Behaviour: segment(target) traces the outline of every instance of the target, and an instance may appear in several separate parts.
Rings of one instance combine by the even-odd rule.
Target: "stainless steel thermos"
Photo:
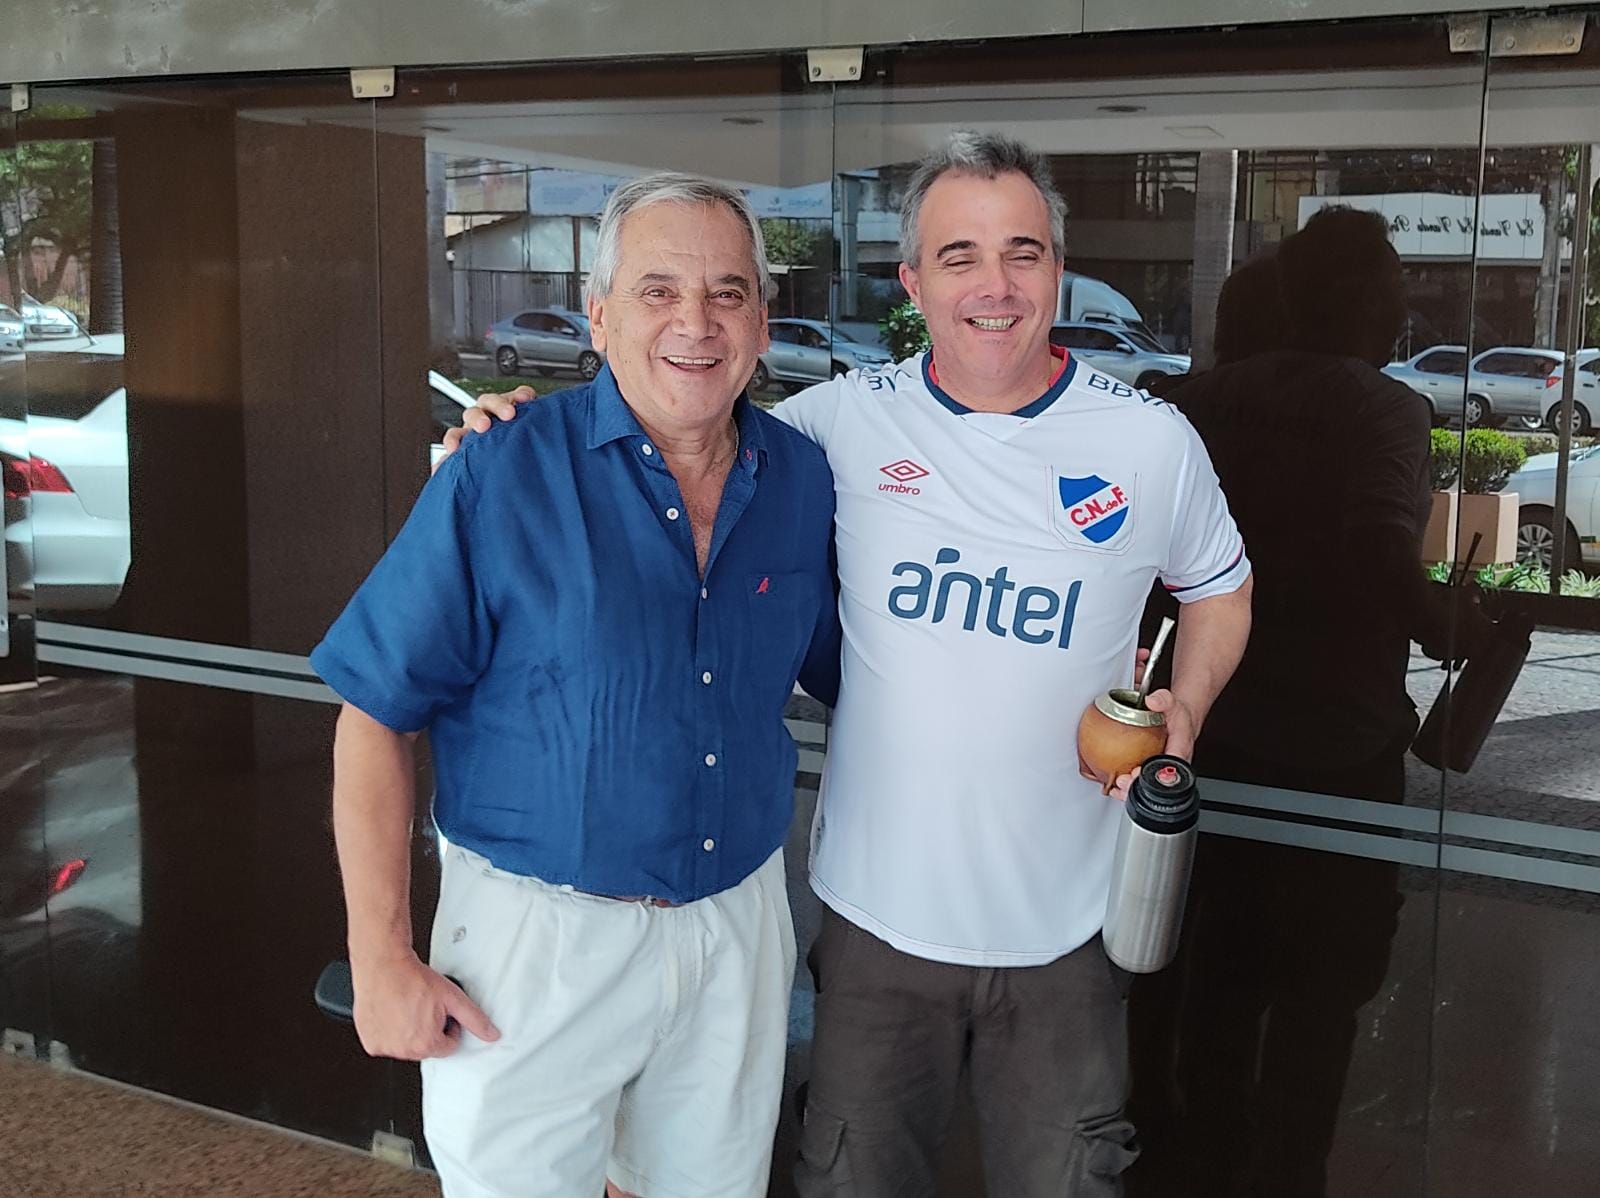
[[[1130,788],[1117,843],[1103,937],[1106,954],[1117,965],[1132,973],[1152,973],[1168,965],[1176,953],[1197,835],[1199,801],[1194,772],[1185,760],[1160,754],[1147,760],[1140,768]]]

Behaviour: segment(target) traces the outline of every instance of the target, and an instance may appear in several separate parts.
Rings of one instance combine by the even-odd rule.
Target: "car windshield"
[[[1150,352],[1165,354],[1169,352],[1165,346],[1146,334],[1131,328],[1120,329],[1121,334],[1141,349]]]

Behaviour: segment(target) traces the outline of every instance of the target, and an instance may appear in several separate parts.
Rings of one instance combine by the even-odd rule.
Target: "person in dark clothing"
[[[1407,316],[1399,261],[1379,215],[1335,206],[1319,212],[1272,254],[1252,260],[1231,274],[1218,301],[1215,369],[1184,380],[1167,393],[1203,437],[1258,572],[1254,627],[1242,664],[1214,707],[1196,747],[1195,765],[1203,777],[1389,803],[1404,802],[1406,753],[1419,723],[1405,684],[1412,639],[1442,656],[1448,615],[1432,603],[1419,558],[1428,512],[1429,409],[1421,397],[1380,371]],[[1360,1008],[1383,987],[1402,900],[1393,863],[1208,835],[1199,844],[1180,964],[1134,993],[1135,1116],[1145,1139],[1147,1172],[1130,1178],[1130,1194],[1321,1198]]]

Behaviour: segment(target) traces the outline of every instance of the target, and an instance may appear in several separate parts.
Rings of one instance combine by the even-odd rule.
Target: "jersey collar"
[[[1052,345],[1049,352],[1059,360],[1059,365],[1046,390],[1040,397],[1008,415],[1024,419],[1035,417],[1048,409],[1070,384],[1076,369],[1076,362],[1065,349]],[[924,380],[931,394],[948,410],[957,415],[973,414],[975,410],[963,405],[940,387],[932,353],[930,349],[922,358],[922,371]]]

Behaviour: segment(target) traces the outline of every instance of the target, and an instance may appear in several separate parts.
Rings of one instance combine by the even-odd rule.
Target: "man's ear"
[[[770,337],[769,310],[764,302],[760,307],[760,343],[758,353],[766,353],[771,346]]]
[[[586,309],[590,325],[590,341],[595,350],[603,353],[606,349],[606,333],[604,325],[604,297],[591,296],[586,300]]]
[[[920,289],[917,271],[908,264],[902,261],[899,265],[898,273],[901,282],[911,299],[912,303],[920,309]]]

